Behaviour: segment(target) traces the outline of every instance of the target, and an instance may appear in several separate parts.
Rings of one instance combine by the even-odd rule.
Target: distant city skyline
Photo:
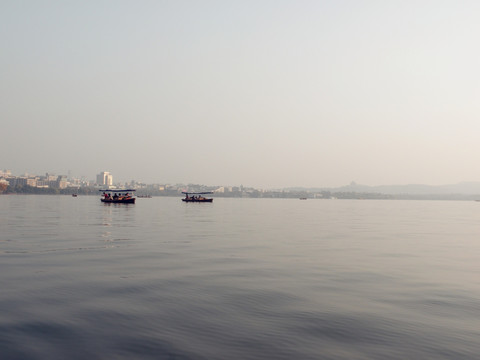
[[[110,171],[117,181],[135,180],[150,183],[241,184],[258,188],[313,187],[336,187],[354,182],[371,185],[419,183],[437,185],[480,180],[475,154],[480,154],[480,103],[480,47],[473,45],[478,42],[480,1],[348,1],[271,1],[145,2],[140,5],[127,1],[42,2],[27,0],[0,3],[0,52],[0,114],[3,138],[0,142],[0,166],[21,172],[68,174],[93,178],[101,171]]]
[[[306,186],[301,185],[282,187],[266,187],[244,186],[244,184],[234,183],[196,183],[191,181],[175,182],[171,183],[162,181],[156,181],[152,182],[136,180],[134,176],[126,180],[114,180],[113,174],[107,171],[102,171],[94,176],[75,176],[70,169],[68,176],[61,173],[45,172],[37,174],[32,172],[15,173],[9,169],[0,169],[0,181],[9,177],[17,177],[40,178],[47,181],[56,182],[58,187],[58,181],[75,180],[76,184],[84,186],[96,185],[97,186],[136,186],[135,184],[170,186],[175,185],[181,185],[186,186],[190,184],[197,186],[218,187],[216,188],[230,187],[235,188],[237,187],[271,191],[292,189],[313,191],[321,189],[330,189],[338,191],[369,192],[392,194],[423,194],[428,194],[432,189],[434,193],[449,194],[457,193],[462,194],[473,194],[480,193],[480,181],[466,181],[454,183],[436,184],[416,183],[394,184],[363,184],[352,181],[347,184],[342,184],[338,186],[328,186],[324,185]],[[20,184],[32,185],[30,181],[25,180]],[[33,185],[42,187],[43,183],[39,180],[38,184]],[[18,185],[18,180],[13,183]]]
[[[348,199],[355,199],[442,200],[470,200],[480,201],[480,182],[466,182],[454,184],[437,185],[419,184],[385,185],[372,186],[351,182],[350,184],[337,187],[311,187],[259,188],[233,185],[229,184],[208,184],[182,183],[168,184],[139,182],[132,180],[128,182],[113,182],[113,175],[108,172],[102,172],[98,174],[95,180],[80,179],[63,175],[56,175],[48,172],[44,175],[28,174],[17,176],[8,171],[0,171],[0,194],[50,194],[63,195],[72,193],[86,195],[93,195],[100,189],[117,189],[122,188],[137,189],[144,194],[158,196],[177,196],[183,191],[205,191],[212,192],[221,197],[248,198],[275,198]]]

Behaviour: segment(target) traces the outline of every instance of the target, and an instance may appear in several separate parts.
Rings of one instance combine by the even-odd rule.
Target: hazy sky
[[[197,183],[213,185],[239,185],[269,188],[292,186],[339,186],[353,181],[368,185],[417,183],[440,184],[480,180],[480,1],[383,1],[278,1],[178,1],[35,1],[0,1],[0,168],[11,169],[14,174],[51,172],[93,178],[101,171],[112,171],[114,179],[166,183]]]

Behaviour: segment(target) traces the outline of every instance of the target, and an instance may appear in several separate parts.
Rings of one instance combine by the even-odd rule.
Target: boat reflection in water
[[[134,204],[136,199],[132,194],[137,190],[133,189],[115,189],[111,190],[107,189],[105,190],[98,190],[103,192],[101,202],[106,203],[117,203]]]
[[[207,194],[211,194],[214,192],[181,192],[186,195],[185,198],[182,199],[182,201],[187,202],[209,202],[209,203],[213,202],[213,199],[211,198],[206,198],[203,196],[201,196]]]

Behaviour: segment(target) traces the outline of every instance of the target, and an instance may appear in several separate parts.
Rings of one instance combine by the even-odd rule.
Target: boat
[[[105,190],[98,190],[103,192],[100,200],[104,203],[113,203],[134,204],[136,199],[136,198],[132,196],[135,189],[107,189]]]
[[[75,192],[74,194],[73,192],[72,197],[77,197],[78,196]]]
[[[211,198],[206,198],[203,196],[201,196],[207,194],[211,194],[214,192],[181,192],[186,195],[185,198],[182,199],[182,201],[187,202],[209,202],[209,203],[213,202],[213,199]]]
[[[150,195],[137,195],[137,198],[152,198],[152,196]]]

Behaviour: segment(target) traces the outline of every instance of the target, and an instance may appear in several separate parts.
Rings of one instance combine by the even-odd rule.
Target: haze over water
[[[0,2],[0,117],[4,136],[0,142],[0,167],[18,175],[50,173],[92,179],[101,171],[111,171],[115,181],[168,184],[187,183],[272,189],[291,187],[339,187],[354,181],[366,185],[422,184],[439,185],[480,180],[475,154],[479,154],[480,47],[476,45],[480,32],[480,2],[444,0],[401,1],[365,0],[246,0],[168,1],[90,0],[66,2],[25,0]]]
[[[0,358],[5,359],[414,359],[476,359],[480,353],[480,285],[479,204],[475,202],[436,201],[235,199],[215,199],[212,204],[184,204],[177,198],[138,199],[134,206],[104,205],[96,197],[44,196],[12,196],[0,196]]]

